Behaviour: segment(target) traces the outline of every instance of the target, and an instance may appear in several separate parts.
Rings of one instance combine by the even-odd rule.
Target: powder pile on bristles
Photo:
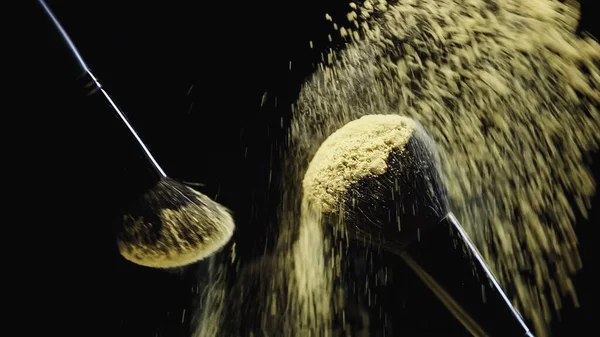
[[[401,150],[410,138],[414,130],[414,121],[408,118],[392,115],[368,115],[349,123],[329,136],[323,143],[313,158],[303,180],[304,197],[306,201],[317,201],[321,212],[331,212],[341,207],[340,203],[346,193],[348,187],[368,175],[372,174],[376,175],[385,173],[387,169],[387,159],[392,150]]]

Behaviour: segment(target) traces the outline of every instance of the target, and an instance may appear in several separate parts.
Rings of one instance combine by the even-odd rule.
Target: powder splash
[[[290,136],[297,167],[291,170],[301,176],[308,167],[308,161],[327,137],[346,123],[368,114],[400,114],[413,118],[423,124],[438,143],[453,209],[523,314],[532,321],[538,336],[547,336],[553,313],[559,313],[567,294],[577,306],[577,297],[571,278],[581,266],[574,229],[575,212],[586,213],[596,186],[585,162],[586,156],[597,148],[600,135],[600,116],[597,111],[600,100],[600,45],[590,37],[579,38],[575,34],[579,13],[575,3],[546,0],[420,0],[406,0],[391,4],[381,1],[366,1],[361,5],[354,5],[348,18],[354,25],[339,32],[352,40],[344,51],[328,58],[330,64],[321,68],[303,88],[298,102]]]
[[[566,295],[577,305],[577,297],[571,278],[581,266],[573,224],[576,212],[586,213],[596,186],[585,162],[587,154],[597,149],[600,136],[600,70],[600,45],[590,37],[575,36],[579,10],[573,1],[537,0],[403,0],[391,3],[381,0],[351,4],[348,28],[335,24],[336,18],[326,17],[349,43],[341,53],[328,55],[325,63],[303,87],[295,109],[284,160],[283,196],[274,251],[252,265],[233,263],[229,251],[211,257],[213,280],[204,297],[196,337],[233,336],[333,336],[331,316],[342,309],[334,287],[343,267],[344,253],[319,224],[319,212],[303,196],[302,184],[311,161],[324,141],[337,129],[363,116],[374,114],[404,115],[421,123],[437,143],[444,176],[447,178],[451,207],[521,312],[532,322],[539,337],[549,336],[549,325],[554,313],[559,313]],[[242,317],[253,326],[240,328]],[[226,268],[236,268],[235,276],[227,275]]]

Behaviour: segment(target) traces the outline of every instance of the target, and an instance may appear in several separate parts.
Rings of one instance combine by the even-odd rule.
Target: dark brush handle
[[[515,337],[519,336],[534,337],[516,309],[511,303],[485,261],[453,214],[449,213],[437,226],[427,233],[420,241],[413,243],[409,249],[398,253],[408,265],[417,275],[435,294],[455,316],[473,335],[478,337],[491,336]],[[479,296],[482,301],[472,301]],[[489,335],[490,330],[495,333]]]

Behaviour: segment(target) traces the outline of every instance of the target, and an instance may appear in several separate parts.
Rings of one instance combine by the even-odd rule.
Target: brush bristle
[[[198,261],[214,253],[228,242],[232,236],[235,226],[232,216],[226,208],[200,193],[187,186],[168,178],[163,178],[155,186],[132,204],[127,213],[123,215],[122,222],[117,234],[118,244],[120,252],[124,258],[139,265],[156,268],[172,268],[181,267]]]
[[[316,204],[331,222],[337,222],[341,214],[350,237],[356,240],[366,240],[397,251],[403,250],[422,233],[439,222],[449,211],[447,193],[440,172],[439,161],[434,142],[419,123],[409,118],[391,115],[369,115],[349,123],[331,135],[323,144],[311,162],[304,181],[304,196],[310,204]]]

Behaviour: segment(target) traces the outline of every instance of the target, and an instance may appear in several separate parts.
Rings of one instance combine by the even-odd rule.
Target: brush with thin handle
[[[233,219],[228,209],[199,192],[167,176],[129,121],[89,68],[65,30],[51,10],[43,0],[38,1],[47,15],[51,24],[67,47],[66,51],[73,59],[72,66],[87,93],[88,106],[103,107],[111,114],[116,114],[126,127],[129,134],[137,144],[145,159],[145,164],[151,172],[150,184],[151,188],[145,190],[139,198],[131,203],[118,225],[117,234],[117,242],[121,255],[126,259],[139,265],[156,268],[173,268],[185,266],[209,256],[226,244],[232,236],[235,228]]]
[[[398,255],[473,336],[533,336],[528,327],[508,298],[484,260],[450,209],[445,185],[440,172],[440,165],[434,142],[419,123],[409,118],[395,115],[367,115],[344,126],[328,137],[320,147],[311,161],[303,181],[304,203],[323,213],[324,224],[339,227],[345,237]]]

